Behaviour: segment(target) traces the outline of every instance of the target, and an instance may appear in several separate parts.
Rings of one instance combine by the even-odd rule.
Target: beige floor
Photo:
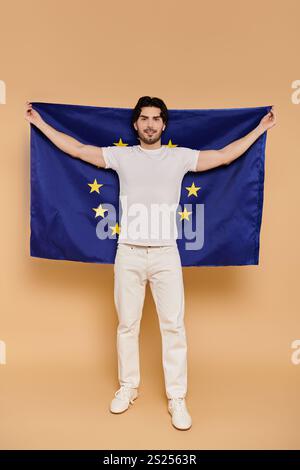
[[[280,348],[273,353],[272,336],[268,336],[263,325],[261,335],[257,334],[255,346],[250,342],[251,330],[246,338],[234,333],[238,319],[226,314],[226,305],[224,316],[213,322],[214,311],[202,315],[190,311],[191,303],[187,302],[188,314],[186,320],[189,343],[189,388],[187,401],[193,420],[193,427],[187,431],[178,431],[171,426],[170,417],[167,411],[161,362],[160,334],[154,312],[148,285],[140,338],[141,381],[140,396],[126,413],[113,416],[107,408],[117,386],[116,375],[116,356],[113,337],[99,345],[97,355],[88,354],[88,342],[84,339],[77,349],[84,353],[84,360],[80,361],[80,356],[72,344],[75,356],[73,361],[67,353],[58,361],[57,357],[44,356],[40,343],[41,357],[33,357],[31,365],[25,350],[23,363],[13,356],[1,370],[0,402],[1,406],[0,435],[0,449],[265,449],[287,449],[300,448],[299,421],[299,366],[291,364],[288,354],[279,364],[276,357],[283,357]],[[65,339],[66,329],[60,333],[56,331],[56,340]],[[86,313],[83,319],[86,325],[93,320]],[[73,325],[68,332],[71,338],[77,327]],[[285,348],[287,342],[283,331],[282,341]],[[184,276],[188,282],[191,272]],[[109,315],[114,313],[112,305]],[[85,360],[90,356],[90,364]],[[51,333],[43,339],[52,337]],[[239,354],[234,353],[239,347]],[[213,326],[208,325],[208,319]]]
[[[171,426],[162,387],[158,389],[152,387],[149,378],[144,380],[139,397],[128,411],[120,415],[113,415],[107,410],[115,383],[104,376],[100,366],[98,373],[96,369],[84,370],[75,368],[69,371],[36,369],[27,374],[25,370],[18,372],[18,383],[7,374],[3,374],[5,385],[1,392],[1,449],[182,449],[258,449],[299,448],[299,425],[292,406],[297,400],[296,390],[287,396],[284,384],[276,379],[277,371],[266,379],[264,375],[249,371],[249,380],[239,380],[239,370],[226,372],[221,376],[212,377],[212,373],[207,370],[202,371],[202,385],[194,380],[190,381],[189,407],[193,420],[193,427],[187,431],[178,431]],[[259,382],[259,386],[252,383],[253,378]]]

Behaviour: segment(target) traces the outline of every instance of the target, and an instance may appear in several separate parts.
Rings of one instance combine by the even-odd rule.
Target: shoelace
[[[185,406],[184,399],[182,398],[172,398],[170,404],[171,408],[175,411],[175,410],[180,413],[186,412],[185,411]]]
[[[116,391],[115,396],[116,397],[120,397],[122,399],[130,399],[130,388],[126,386],[121,386],[119,390]]]

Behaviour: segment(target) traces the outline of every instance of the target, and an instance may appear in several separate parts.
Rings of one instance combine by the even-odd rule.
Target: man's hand
[[[32,103],[28,101],[26,101],[25,112],[25,119],[30,123],[36,125],[36,126],[42,122],[42,118],[38,112],[36,110],[32,109]]]
[[[264,130],[265,131],[269,129],[275,125],[276,123],[276,114],[274,108],[274,106],[272,106],[271,110],[261,119],[260,124]]]

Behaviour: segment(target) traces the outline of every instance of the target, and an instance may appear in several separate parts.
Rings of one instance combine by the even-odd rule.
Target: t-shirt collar
[[[164,148],[163,144],[160,148],[154,149],[148,149],[142,148],[140,144],[137,145],[137,146],[139,150],[143,151],[147,153],[160,153]]]

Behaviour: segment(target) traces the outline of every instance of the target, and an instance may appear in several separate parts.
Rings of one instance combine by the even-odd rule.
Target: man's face
[[[162,132],[165,128],[165,125],[160,115],[161,111],[160,108],[149,106],[151,107],[142,107],[140,115],[138,119],[134,124],[135,129],[137,130],[139,139],[146,144],[150,145],[155,143],[161,139]]]

